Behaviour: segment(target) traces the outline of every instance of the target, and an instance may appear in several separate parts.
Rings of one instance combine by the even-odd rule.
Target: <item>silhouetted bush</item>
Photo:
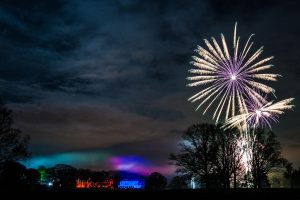
[[[161,174],[157,172],[153,172],[151,175],[150,174],[146,180],[146,183],[145,188],[148,190],[160,190],[165,189],[165,188],[167,184],[167,178],[165,177]]]

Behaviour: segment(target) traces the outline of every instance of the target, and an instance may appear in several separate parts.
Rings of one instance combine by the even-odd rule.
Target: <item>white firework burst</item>
[[[290,104],[293,100],[295,98],[290,98],[277,102],[278,103],[268,102],[263,105],[256,105],[258,104],[249,105],[249,111],[246,113],[234,116],[228,119],[224,125],[223,124],[223,128],[227,129],[235,127],[240,127],[244,130],[245,130],[249,127],[249,128],[262,127],[266,125],[268,125],[271,129],[271,122],[278,122],[278,116],[284,113],[284,110],[292,109],[295,106]]]
[[[222,49],[214,37],[212,37],[212,43],[205,39],[204,39],[207,49],[200,46],[195,50],[198,54],[198,56],[193,56],[193,60],[191,63],[195,68],[188,71],[194,75],[187,78],[189,80],[194,82],[187,85],[191,87],[202,86],[206,87],[188,99],[190,102],[202,101],[196,109],[197,110],[206,103],[208,103],[203,113],[204,115],[205,113],[215,101],[217,105],[212,118],[218,123],[220,116],[224,109],[226,110],[225,115],[225,121],[231,116],[237,115],[236,106],[239,110],[238,113],[248,113],[244,98],[250,98],[261,103],[266,103],[263,98],[256,90],[266,93],[275,93],[274,89],[262,83],[258,82],[260,80],[271,81],[275,81],[279,74],[265,73],[261,72],[272,67],[274,65],[267,64],[273,57],[273,56],[258,60],[258,57],[263,53],[263,47],[259,48],[253,55],[248,55],[253,43],[251,40],[253,33],[248,39],[244,47],[239,50],[240,46],[240,37],[237,37],[236,32],[237,24],[235,24],[233,39],[233,52],[231,56],[224,36],[222,33],[221,36]]]

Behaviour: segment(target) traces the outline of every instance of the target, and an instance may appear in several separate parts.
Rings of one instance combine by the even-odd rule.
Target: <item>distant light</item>
[[[191,179],[190,185],[191,183],[191,188],[193,189],[197,188],[196,187],[195,181],[193,176]]]
[[[236,76],[235,75],[231,75],[231,80],[236,80]]]
[[[53,186],[53,184],[54,183],[50,182],[49,181],[48,186]]]

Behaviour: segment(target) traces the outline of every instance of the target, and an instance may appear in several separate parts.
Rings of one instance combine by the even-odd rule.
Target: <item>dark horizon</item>
[[[288,111],[271,127],[278,137],[283,149],[283,155],[297,167],[300,167],[299,103],[300,95],[299,89],[300,59],[299,53],[300,39],[299,14],[300,2],[294,1],[274,1],[270,0],[258,1],[223,1],[219,0],[207,1],[146,1],[142,0],[88,1],[66,1],[60,0],[42,1],[3,0],[0,4],[0,63],[1,99],[13,110],[15,125],[25,134],[31,135],[30,148],[33,158],[25,163],[28,167],[36,167],[42,165],[49,167],[59,163],[69,164],[79,168],[128,170],[148,174],[156,170],[167,176],[173,176],[175,167],[168,164],[168,155],[177,151],[177,145],[184,130],[194,123],[213,123],[210,113],[202,116],[202,110],[195,112],[196,104],[191,104],[186,100],[199,89],[186,87],[188,72],[192,67],[189,63],[197,45],[203,46],[203,39],[213,36],[218,40],[221,32],[231,41],[235,21],[238,25],[237,30],[243,43],[254,32],[254,49],[264,46],[263,57],[274,56],[272,72],[283,75],[277,82],[269,82],[276,90],[276,95],[279,100],[291,97],[295,98],[293,111]]]

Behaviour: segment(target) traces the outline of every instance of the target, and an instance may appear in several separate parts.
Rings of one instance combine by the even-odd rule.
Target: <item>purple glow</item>
[[[171,173],[175,171],[175,166],[167,165],[167,164],[159,166],[155,165],[152,164],[140,157],[136,156],[120,156],[116,157],[112,157],[108,160],[113,169],[116,170],[126,171],[136,173],[143,175],[148,175],[152,173],[153,172],[158,172],[163,174],[166,175],[173,174]]]

